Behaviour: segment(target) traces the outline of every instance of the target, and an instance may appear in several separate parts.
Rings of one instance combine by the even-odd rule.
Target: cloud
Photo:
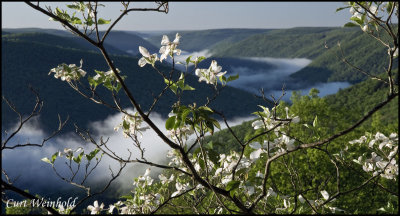
[[[301,95],[307,95],[312,88],[316,88],[320,91],[319,96],[322,97],[327,96],[325,95],[335,94],[339,89],[343,89],[349,87],[351,84],[347,82],[332,82],[328,83],[318,83],[312,86],[305,88],[296,90],[286,89],[285,90],[286,93],[282,100],[287,101],[289,101],[293,91],[300,91]],[[264,94],[268,96],[272,94],[276,98],[277,98],[282,94],[282,90],[272,90],[274,91],[269,91]]]
[[[61,191],[76,188],[60,180],[53,171],[50,165],[40,160],[45,157],[50,158],[56,151],[63,151],[64,148],[70,148],[74,150],[80,147],[84,149],[85,153],[92,151],[95,147],[93,144],[84,142],[76,133],[71,132],[59,135],[50,140],[42,148],[34,147],[26,147],[13,150],[6,150],[2,152],[2,157],[3,167],[12,179],[20,175],[16,185],[39,194],[44,191]],[[122,113],[110,115],[103,120],[90,123],[81,129],[89,129],[94,139],[99,142],[99,139],[108,140],[108,147],[118,155],[127,158],[130,150],[133,153],[131,159],[140,158],[140,153],[133,145],[129,138],[124,138],[121,129],[115,132],[114,127],[122,122]],[[148,161],[156,163],[165,164],[167,161],[166,153],[170,149],[153,130],[146,130],[140,140],[145,151],[144,156]],[[31,143],[40,143],[48,134],[43,131],[39,123],[39,118],[35,118],[28,124],[24,125],[23,130],[10,142],[10,146],[15,145],[17,141],[22,143],[28,140]],[[109,169],[110,167],[115,174],[120,166],[118,162],[105,155],[99,165],[93,172],[88,180],[91,185],[103,185],[111,176]],[[133,188],[132,184],[134,178],[144,174],[145,169],[150,166],[135,163],[127,166],[113,185],[127,193]],[[159,114],[153,113],[150,117],[162,132],[166,135],[165,120]],[[69,170],[64,164],[64,159],[56,159],[56,167],[60,174],[70,176]],[[228,120],[230,126],[236,125],[248,120],[252,119],[252,117],[242,117]],[[156,179],[161,170],[155,167],[151,167],[152,172],[151,176]],[[81,179],[83,172],[78,174],[76,179]],[[220,121],[221,127],[226,128],[224,123]],[[131,114],[134,110],[128,110]],[[190,139],[195,139],[193,135]]]
[[[298,71],[308,65],[312,61],[304,58],[296,58],[292,59],[282,58],[258,57],[250,57],[248,58],[239,58],[252,62],[260,63],[265,63],[265,67],[261,66],[256,69],[248,67],[243,66],[231,67],[230,74],[239,74],[239,79],[228,84],[232,86],[243,89],[252,93],[259,94],[259,89],[263,88],[266,91],[277,90],[281,89],[284,84],[289,87],[299,84],[297,83],[293,83],[292,79],[289,75]],[[271,65],[273,66],[271,69]]]

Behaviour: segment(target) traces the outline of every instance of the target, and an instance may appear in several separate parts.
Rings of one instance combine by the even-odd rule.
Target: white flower
[[[256,177],[260,178],[264,178],[264,174],[259,171],[256,173]]]
[[[327,207],[333,212],[331,213],[340,212],[344,212],[344,210],[336,207]]]
[[[375,5],[371,5],[369,9],[371,13],[368,12],[368,15],[371,17],[373,17],[373,15],[376,15],[378,11],[376,6]]]
[[[143,121],[143,120],[137,111],[134,115],[124,115],[122,118],[123,120],[124,121],[113,129],[117,131],[120,127],[123,127],[123,132],[125,137],[127,137],[130,135],[137,136],[137,132],[138,133],[142,136],[142,132],[146,131],[146,130],[151,128],[147,126],[143,127],[141,125]]]
[[[174,179],[174,175],[172,174],[169,179],[162,174],[161,174],[158,176],[162,184],[167,184],[173,181]]]
[[[187,190],[188,186],[188,183],[184,184],[179,183],[181,182],[176,182],[175,186],[176,186],[177,191],[176,191],[170,196],[173,197],[181,193],[181,192],[185,192],[183,191]]]
[[[168,134],[170,138],[176,141],[179,139],[183,139],[182,138],[186,140],[188,139],[188,137],[194,133],[194,131],[191,126],[187,125],[185,125],[180,128],[168,130]]]
[[[398,49],[396,46],[396,50],[393,46],[393,48],[389,48],[388,51],[388,55],[390,55],[390,52],[393,51],[395,52],[393,52],[393,56],[394,58],[398,57]]]
[[[266,197],[273,196],[271,197],[276,197],[277,195],[275,191],[274,193],[274,190],[270,187],[267,192],[267,193]]]
[[[367,24],[363,26],[362,29],[364,32],[370,31],[369,30],[369,26]]]
[[[150,170],[152,169],[148,168],[147,168],[145,172],[144,177],[148,176],[150,174]]]
[[[125,206],[121,208],[121,214],[128,214],[129,212],[129,210],[127,206]]]
[[[257,150],[252,152],[250,155],[250,160],[254,160],[253,161],[258,159],[261,155],[261,153],[266,153],[266,152],[265,150],[260,148],[260,149]]]
[[[90,212],[91,210],[91,214],[96,214],[100,213],[100,211],[104,208],[104,204],[102,203],[99,207],[97,199],[95,202],[94,200],[94,206],[90,205],[87,208]]]
[[[301,122],[300,121],[300,117],[296,116],[292,118],[292,122],[295,123]]]
[[[161,63],[164,59],[166,59],[168,55],[172,57],[175,53],[180,56],[181,50],[176,48],[179,44],[179,42],[181,37],[178,32],[173,42],[170,42],[168,36],[164,34],[161,43],[162,47],[160,48],[159,53],[161,53],[160,59]]]
[[[254,195],[255,190],[256,189],[252,186],[245,186],[247,192],[246,192],[250,197],[253,193]]]
[[[302,203],[306,202],[305,201],[304,197],[300,194],[298,197],[298,200]]]
[[[351,7],[350,9],[350,13],[353,14],[355,14],[356,10],[355,11],[354,7]]]
[[[289,139],[291,138],[286,135],[283,135],[281,139],[284,144],[286,144],[287,151],[288,150],[290,151],[295,149],[296,147],[294,145],[295,140],[293,139]]]
[[[109,207],[108,213],[112,214],[113,212],[113,208],[114,210],[115,206],[110,204]]]
[[[146,65],[147,64],[151,64],[153,67],[158,58],[157,54],[150,55],[150,54],[147,49],[141,46],[139,46],[139,51],[143,56],[138,62],[139,66],[142,67]]]
[[[62,81],[66,81],[69,82],[72,80],[77,80],[86,75],[86,72],[80,68],[82,68],[83,59],[80,62],[80,67],[78,67],[74,64],[70,64],[68,65],[64,63],[63,63],[59,65],[55,68],[51,69],[48,75],[52,74],[50,73],[55,73],[54,76],[56,79],[61,78]]]
[[[325,200],[328,200],[330,196],[329,197],[329,193],[325,190],[324,190],[320,192]]]
[[[220,66],[218,66],[217,61],[213,60],[211,63],[210,67],[207,69],[199,69],[199,68],[195,70],[195,75],[199,77],[199,82],[205,81],[207,84],[211,84],[216,85],[217,83],[217,77],[220,77],[226,74],[227,72],[228,71],[222,72],[221,73],[222,67]]]
[[[73,150],[70,148],[64,148],[64,153],[67,157],[72,155],[73,154]]]

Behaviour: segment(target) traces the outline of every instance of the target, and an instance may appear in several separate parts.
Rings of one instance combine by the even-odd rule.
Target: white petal
[[[329,199],[329,194],[326,190],[322,190],[324,191],[321,191],[321,193],[324,199],[327,200]]]
[[[149,58],[150,56],[150,54],[147,49],[141,46],[139,46],[139,52],[145,57]]]
[[[148,176],[150,173],[150,168],[147,168],[145,172],[144,177]]]
[[[254,143],[250,143],[249,146],[254,149],[260,149],[261,147],[260,143],[258,142],[252,142]]]
[[[177,33],[175,38],[173,42],[173,43],[177,45],[177,43],[178,45],[181,37],[179,34],[179,33]]]
[[[250,154],[250,158],[251,160],[255,160],[258,159],[263,151],[263,149],[259,149],[255,151],[254,151]]]
[[[140,67],[141,67],[145,66],[147,62],[145,58],[143,57],[139,59],[138,64]]]
[[[170,43],[169,39],[167,35],[163,35],[162,42],[161,40],[161,45],[168,45]]]

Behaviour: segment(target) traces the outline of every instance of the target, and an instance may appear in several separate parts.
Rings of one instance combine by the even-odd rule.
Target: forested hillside
[[[95,76],[94,69],[107,71],[108,67],[100,54],[77,49],[63,48],[57,45],[66,43],[65,38],[60,37],[57,43],[46,45],[33,39],[29,42],[15,36],[11,39],[3,38],[2,43],[2,89],[3,95],[10,99],[21,113],[27,114],[31,109],[34,103],[34,97],[27,88],[28,84],[37,89],[45,104],[41,116],[42,122],[47,129],[52,129],[56,127],[58,113],[65,118],[68,114],[71,118],[71,122],[75,122],[84,127],[90,121],[99,120],[112,113],[108,108],[89,101],[70,88],[67,83],[56,79],[48,74],[51,69],[62,63],[79,65],[79,61],[83,58],[83,69],[87,71],[89,76]],[[123,74],[127,76],[126,82],[143,108],[147,110],[153,101],[153,98],[161,92],[165,85],[163,78],[149,66],[139,69],[137,57],[119,56],[113,55],[112,59]],[[225,111],[226,117],[246,116],[257,108],[260,101],[247,92],[229,87],[225,87],[217,99],[211,103],[211,107],[222,111],[228,104],[231,108]],[[197,76],[187,75],[186,82],[199,91],[186,91],[181,101],[186,104],[195,102],[200,105],[205,103],[207,96],[212,98],[213,90],[203,82],[199,84]],[[166,117],[171,110],[171,106],[174,101],[173,94],[169,91],[160,101],[155,111]],[[3,119],[2,124],[8,125],[14,122],[16,117],[3,103],[2,115]],[[121,92],[122,104],[126,108],[129,104]],[[100,94],[108,95],[107,91],[99,86],[98,90]],[[169,72],[170,68],[159,65],[161,71]],[[106,98],[109,102],[111,97]],[[44,36],[39,34],[40,38]],[[46,36],[50,38],[55,36]]]
[[[311,64],[299,71],[291,75],[294,78],[307,80],[311,83],[322,82],[345,81],[353,83],[359,82],[365,79],[365,75],[352,69],[342,62],[336,55],[342,56],[337,46],[338,42],[340,43],[346,58],[355,65],[360,67],[367,68],[370,73],[375,75],[381,73],[387,57],[386,54],[387,50],[375,40],[371,40],[369,36],[365,34],[358,28],[310,28],[298,28],[274,30],[264,33],[251,36],[245,39],[226,46],[226,44],[216,45],[210,50],[214,55],[219,57],[234,56],[290,58],[308,58],[313,60]],[[330,49],[325,49],[325,42]],[[397,60],[395,65],[397,66]]]
[[[385,83],[372,79],[368,79],[348,88],[340,90],[338,93],[321,98],[316,95],[315,91],[308,96],[301,96],[294,91],[292,95],[292,103],[296,104],[290,109],[298,113],[302,113],[303,116],[302,123],[312,124],[315,116],[318,116],[318,121],[330,128],[328,131],[332,134],[354,123],[358,120],[374,107],[386,98],[388,93],[388,88]],[[376,113],[369,119],[361,125],[361,127],[355,130],[354,137],[361,136],[364,131],[368,131],[372,133],[380,132],[387,133],[398,130],[399,117],[398,114],[398,97]],[[216,149],[221,150],[227,153],[233,148],[239,150],[239,146],[236,140],[228,130],[225,129],[218,132],[213,136],[207,137],[207,142],[211,141],[214,145]],[[255,132],[251,124],[254,121],[249,121],[237,126],[231,127],[239,139],[245,139]],[[282,102],[279,109],[283,110],[284,106],[290,106],[290,104]],[[396,82],[398,84],[398,69],[394,71]],[[254,115],[254,118],[258,117]]]
[[[236,42],[246,38],[252,35],[263,33],[270,31],[269,29],[214,29],[210,30],[186,31],[179,31],[179,33],[183,38],[180,45],[181,49],[187,51],[198,51],[212,48],[215,44],[220,43],[226,44],[228,46]],[[159,46],[162,36],[163,35],[156,35],[147,39],[154,45]],[[173,40],[177,32],[173,32],[167,33],[168,37]]]
[[[139,53],[138,48],[139,45],[147,48],[151,52],[158,52],[158,45],[156,46],[153,45],[146,40],[132,32],[118,31],[111,31],[105,41],[105,47],[113,54],[126,54],[135,55]],[[25,28],[9,29],[5,29],[6,32],[18,34],[19,33],[41,33],[48,34],[48,36],[43,35],[42,37],[46,38],[50,37],[49,35],[56,36],[55,39],[56,41],[58,37],[66,37],[82,46],[82,49],[95,49],[93,46],[83,39],[65,30],[48,29],[32,28]],[[38,37],[32,37],[31,39],[35,41],[39,40],[46,41]],[[96,35],[94,34],[88,35],[93,39],[97,40]],[[64,39],[67,43],[62,44],[68,46],[69,43],[68,39]],[[99,34],[101,38],[105,31],[100,31]],[[19,34],[18,37],[22,37]],[[4,35],[4,33],[1,34]]]

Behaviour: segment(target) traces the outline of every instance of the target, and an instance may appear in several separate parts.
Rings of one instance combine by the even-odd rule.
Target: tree
[[[174,57],[182,52],[178,48],[181,37],[178,32],[172,42],[166,35],[161,39],[160,57],[156,54],[150,54],[145,47],[138,47],[143,57],[137,63],[142,67],[151,66],[165,82],[165,86],[147,111],[143,110],[124,81],[123,72],[118,70],[103,44],[109,33],[124,16],[133,11],[147,11],[168,12],[168,2],[157,2],[155,8],[133,8],[127,3],[122,3],[123,9],[121,14],[114,22],[98,17],[99,3],[73,3],[67,7],[83,15],[79,17],[60,9],[42,8],[39,4],[26,3],[30,6],[63,25],[66,29],[83,38],[100,50],[109,67],[109,71],[95,71],[96,76],[89,76],[87,85],[81,80],[88,73],[82,69],[83,60],[79,65],[62,63],[49,71],[56,77],[67,82],[76,91],[93,102],[107,106],[124,114],[124,120],[115,129],[121,128],[124,136],[131,139],[137,151],[141,153],[141,158],[124,157],[115,153],[105,140],[94,140],[89,131],[76,127],[81,137],[96,146],[96,150],[86,154],[81,150],[66,149],[42,160],[50,164],[56,172],[54,161],[65,157],[71,169],[74,162],[78,167],[72,172],[78,172],[80,165],[85,163],[86,169],[99,152],[121,163],[116,175],[111,169],[111,179],[101,191],[94,193],[85,184],[85,179],[80,182],[60,175],[61,179],[86,191],[88,196],[79,201],[78,205],[89,198],[105,191],[118,176],[128,163],[139,163],[165,169],[156,183],[149,175],[150,169],[134,181],[134,194],[123,197],[124,200],[105,208],[97,202],[87,208],[92,214],[107,210],[112,213],[115,207],[119,213],[246,213],[325,213],[329,212],[368,213],[380,210],[393,213],[398,211],[394,197],[398,197],[398,189],[389,186],[398,180],[398,133],[387,135],[380,133],[363,135],[358,139],[353,138],[360,125],[388,103],[398,97],[398,86],[393,79],[392,68],[393,60],[398,54],[398,33],[391,21],[394,13],[398,18],[398,3],[350,2],[348,7],[353,14],[352,21],[345,26],[360,26],[365,32],[388,48],[388,65],[385,78],[376,77],[348,61],[341,49],[339,58],[348,65],[388,86],[388,93],[386,97],[356,122],[346,122],[342,125],[332,118],[341,115],[329,108],[325,101],[318,97],[318,90],[312,90],[308,96],[293,95],[293,106],[280,101],[285,92],[278,98],[267,99],[263,93],[262,96],[271,107],[260,106],[260,112],[253,113],[258,118],[251,123],[254,130],[244,138],[239,138],[229,125],[222,111],[208,107],[228,82],[240,78],[234,75],[228,76],[214,60],[208,68],[196,68],[205,57],[187,58],[183,65],[195,64],[194,71],[200,82],[205,81],[214,91],[205,104],[182,104],[180,97],[187,91],[196,91],[185,80],[185,73],[177,74]],[[152,129],[172,149],[169,153],[170,161],[168,165],[155,163],[145,158],[140,139],[141,131]],[[216,152],[212,142],[205,142],[207,134],[213,136],[216,128],[220,128],[216,116],[222,118],[228,130],[235,139],[239,151]],[[170,89],[176,96],[176,101],[165,124],[168,134],[164,134],[151,119],[150,114],[160,99]],[[349,195],[366,193],[372,187],[378,193],[377,197],[384,199],[381,203],[389,203],[382,208],[356,209],[349,201]],[[172,58],[172,67],[169,75],[158,70],[156,62]],[[135,110],[131,112],[120,106],[118,93],[121,89]],[[108,88],[113,99],[111,104],[95,91],[98,87]],[[104,34],[100,35],[98,25],[110,24]],[[189,138],[190,134],[195,137],[193,143]],[[95,40],[89,36],[95,33]],[[102,161],[100,156],[95,163]],[[67,212],[76,210],[75,206]]]

